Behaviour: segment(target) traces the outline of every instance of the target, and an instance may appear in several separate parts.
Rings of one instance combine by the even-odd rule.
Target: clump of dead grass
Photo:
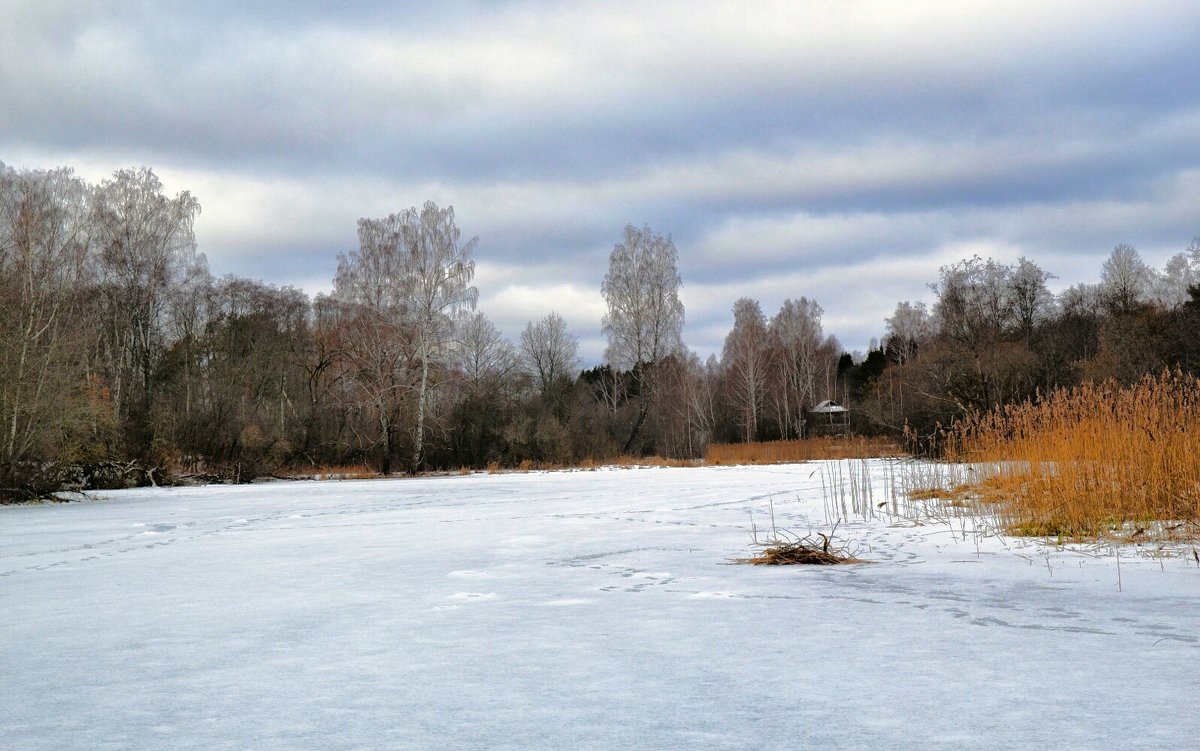
[[[774,546],[765,548],[756,556],[738,560],[753,565],[836,565],[862,563],[868,563],[865,560],[826,551],[808,544],[796,543],[781,543]]]
[[[961,503],[973,494],[971,486],[963,485],[957,485],[951,488],[929,487],[920,487],[909,490],[907,494],[908,499],[915,501],[926,500],[936,500],[951,503]]]
[[[969,416],[948,432],[949,458],[985,469],[971,490],[980,501],[994,505],[1005,527],[1013,534],[1080,540],[1127,537],[1141,529],[1140,536],[1168,529],[1178,536],[1180,529],[1196,530],[1200,519],[1200,381],[1177,371],[1146,378],[1128,387],[1109,382],[1056,391],[1039,399]]]
[[[734,559],[739,563],[748,563],[754,565],[835,565],[865,563],[870,562],[859,558],[843,544],[834,546],[835,526],[829,533],[811,532],[803,537],[786,530],[773,529],[770,539],[762,543],[755,540],[755,545],[760,548],[759,554],[746,558]]]
[[[731,444],[708,444],[705,453],[705,463],[711,465],[734,465],[791,463],[818,460],[855,459],[902,456],[904,452],[896,442],[890,438],[856,436],[847,438],[824,437],[803,439]]]
[[[323,480],[339,479],[344,480],[350,480],[378,478],[380,476],[379,471],[363,463],[358,464],[324,465],[315,467],[310,470],[297,471],[287,475],[290,477]]]
[[[619,456],[608,462],[609,465],[616,466],[639,467],[666,467],[673,468],[698,466],[699,461],[692,459],[665,457],[655,455],[645,457]]]

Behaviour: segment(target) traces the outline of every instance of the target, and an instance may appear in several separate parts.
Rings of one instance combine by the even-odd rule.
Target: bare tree
[[[8,485],[15,484],[18,465],[32,459],[39,463],[57,460],[67,448],[61,444],[72,435],[68,414],[83,381],[80,352],[67,342],[77,339],[79,321],[74,317],[88,260],[89,242],[87,230],[88,188],[67,169],[44,172],[17,172],[0,164],[0,428],[3,432],[0,456],[0,496]]]
[[[537,385],[541,396],[559,419],[563,419],[564,397],[571,384],[572,373],[578,364],[578,343],[576,338],[567,332],[565,320],[553,311],[537,323],[529,322],[521,334],[520,345],[523,363]]]
[[[1015,267],[1011,269],[1007,279],[1007,290],[1019,332],[1023,335],[1026,346],[1030,346],[1034,329],[1037,325],[1050,318],[1053,313],[1054,298],[1046,286],[1046,282],[1057,277],[1042,270],[1038,265],[1022,256]]]
[[[95,188],[92,224],[100,252],[101,277],[111,319],[108,351],[115,402],[122,409],[135,444],[135,453],[147,459],[153,442],[154,369],[163,350],[169,293],[173,286],[194,273],[199,261],[196,255],[193,221],[201,206],[189,192],[184,191],[172,198],[164,195],[161,182],[150,168],[119,171]]]
[[[1075,315],[1091,317],[1096,317],[1100,315],[1104,306],[1103,293],[1099,285],[1080,283],[1067,288],[1058,295],[1058,304],[1062,312],[1067,315]]]
[[[886,332],[884,340],[884,347],[889,356],[898,364],[902,364],[912,358],[920,347],[933,335],[934,327],[925,304],[921,302],[913,303],[905,301],[898,303],[892,316],[885,320]]]
[[[479,238],[460,243],[461,233],[455,222],[453,207],[441,209],[428,200],[418,214],[414,208],[408,211],[403,234],[408,252],[408,272],[406,279],[408,321],[413,328],[419,372],[415,428],[410,472],[415,473],[423,465],[426,422],[433,369],[445,364],[457,314],[462,309],[474,309],[479,294],[472,284],[475,266],[472,256]]]
[[[1112,313],[1119,314],[1131,312],[1144,302],[1148,292],[1150,277],[1150,270],[1134,247],[1126,244],[1121,244],[1116,246],[1102,267],[1100,288],[1107,306]]]
[[[341,335],[341,319],[348,307],[334,297],[318,294],[307,311],[307,336],[296,338],[289,343],[289,360],[301,370],[303,382],[301,389],[307,403],[302,435],[299,440],[298,453],[314,464],[318,464],[318,455],[338,446],[344,427],[343,412],[335,409],[340,390],[346,386],[346,343]]]
[[[214,283],[206,296],[206,322],[197,341],[174,340],[160,369],[160,396],[165,408],[158,428],[161,441],[180,451],[180,460],[193,471],[221,474],[236,480],[266,472],[303,451],[303,431],[309,401],[303,399],[305,375],[290,356],[299,340],[309,338],[308,323],[309,300],[302,292],[229,275]],[[199,377],[194,385],[190,382],[193,368]]]
[[[838,401],[845,401],[845,398],[839,395],[838,390],[839,366],[844,350],[839,340],[832,334],[827,336],[822,344],[818,354],[819,374],[822,378],[824,391],[820,398],[815,398],[817,402],[827,399]]]
[[[411,363],[412,388],[416,396],[409,471],[415,473],[424,463],[426,427],[435,375],[448,363],[455,319],[460,310],[474,307],[478,292],[470,284],[474,274],[473,252],[478,238],[462,243],[452,207],[441,209],[429,201],[419,210],[411,208],[381,219],[359,219],[360,250],[340,257],[334,293],[359,307],[357,339],[367,344],[359,371],[370,376],[368,394],[380,419],[380,436],[384,452],[383,471],[389,472],[393,430],[400,396],[409,385],[405,371]]]
[[[938,298],[934,306],[936,325],[943,334],[974,352],[986,349],[1011,329],[1015,321],[1015,310],[1009,288],[1011,268],[992,259],[984,260],[977,256],[940,269],[941,280],[929,286]]]
[[[183,397],[182,412],[184,418],[190,417],[201,375],[202,366],[197,345],[213,315],[210,306],[214,281],[207,267],[207,262],[202,254],[196,254],[195,262],[189,265],[182,277],[168,292],[167,307],[167,339],[180,350],[179,357],[183,371],[182,375]]]
[[[670,238],[652,232],[649,227],[637,228],[627,225],[621,242],[617,243],[610,255],[608,272],[601,287],[609,310],[602,323],[608,342],[606,356],[614,368],[626,368],[633,372],[640,404],[638,414],[622,450],[627,453],[632,449],[644,423],[653,399],[653,366],[665,356],[682,349],[681,333],[684,320],[684,307],[679,297],[678,251]]]
[[[456,368],[459,374],[458,387],[453,411],[454,419],[451,437],[454,450],[460,462],[474,466],[482,466],[491,461],[499,461],[508,456],[508,429],[512,423],[518,402],[519,356],[512,345],[482,312],[471,312],[462,315],[457,327]]]
[[[694,352],[689,352],[685,355],[671,355],[663,361],[664,370],[661,376],[661,401],[665,413],[663,436],[666,442],[665,455],[690,458],[700,456],[712,436],[716,421],[716,401],[720,375],[717,361],[711,357],[707,367]]]
[[[470,392],[477,393],[486,389],[507,378],[517,367],[518,357],[511,344],[482,311],[464,315],[458,326],[458,367]]]
[[[773,360],[773,369],[777,386],[771,390],[780,416],[780,431],[786,437],[800,434],[803,428],[805,407],[814,402],[818,369],[818,354],[823,338],[821,319],[824,310],[816,301],[802,297],[798,300],[785,299],[780,310],[771,321],[769,329],[772,343],[777,355]]]
[[[767,323],[758,301],[748,298],[741,298],[734,303],[734,327],[725,339],[722,357],[722,364],[728,380],[730,400],[742,417],[745,441],[753,441],[756,437],[768,372],[769,356]]]
[[[1176,254],[1169,259],[1161,272],[1150,270],[1149,299],[1163,310],[1173,310],[1183,305],[1191,299],[1189,289],[1200,282],[1200,241],[1193,241],[1193,248],[1186,252]]]
[[[403,219],[399,214],[382,219],[360,219],[358,223],[359,250],[339,255],[334,285],[334,299],[346,310],[335,315],[337,342],[332,348],[339,351],[349,377],[343,394],[349,398],[350,406],[370,413],[369,443],[380,447],[380,473],[390,474],[404,396],[411,387],[411,340],[405,318],[408,257],[401,234]]]

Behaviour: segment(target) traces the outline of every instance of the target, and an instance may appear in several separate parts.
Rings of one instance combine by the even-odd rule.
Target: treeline
[[[722,359],[702,362],[680,340],[684,313],[679,297],[678,253],[670,238],[630,225],[615,246],[603,284],[607,364],[580,372],[576,339],[556,312],[528,324],[516,342],[508,341],[475,306],[473,239],[463,242],[452,211],[430,203],[383,218],[359,220],[357,250],[339,256],[333,293],[311,299],[299,290],[232,276],[213,277],[192,231],[200,203],[186,191],[169,197],[151,169],[121,171],[93,186],[66,170],[17,170],[0,165],[0,498],[31,497],[65,486],[101,487],[162,482],[181,476],[236,480],[313,467],[366,465],[380,472],[602,460],[621,454],[697,457],[710,440],[801,435],[805,406],[837,393],[841,348],[821,331],[819,305],[804,299],[788,303],[768,322],[754,302],[742,300]]]
[[[1134,247],[1118,244],[1103,264],[1100,284],[1076,284],[1054,296],[1046,286],[1053,276],[1025,257],[1013,265],[976,257],[942,268],[938,280],[929,286],[937,298],[930,310],[920,303],[901,302],[886,323],[886,336],[860,366],[858,415],[864,423],[895,432],[906,432],[921,448],[938,451],[939,429],[967,414],[1028,399],[1087,382],[1130,384],[1168,369],[1200,374],[1200,237],[1184,251],[1173,256],[1160,271],[1148,266]]]
[[[475,306],[474,239],[463,241],[452,209],[429,203],[382,218],[358,220],[358,250],[339,255],[332,293],[311,298],[298,290],[210,272],[192,230],[200,203],[187,192],[168,197],[151,169],[121,171],[93,186],[66,169],[22,171],[0,166],[0,499],[38,496],[64,486],[102,487],[167,481],[186,475],[235,481],[317,467],[363,465],[382,473],[438,468],[564,464],[628,455],[701,456],[707,443],[801,437],[812,431],[808,410],[828,398],[851,406],[856,430],[927,436],[967,412],[1091,379],[1131,380],[1169,366],[1197,370],[1199,243],[1170,261],[1162,273],[1147,268],[1134,249],[1120,245],[1105,265],[1103,283],[1049,294],[1050,275],[1025,259],[1012,266],[975,258],[941,269],[934,307],[902,302],[888,321],[884,341],[858,363],[822,327],[822,308],[810,298],[788,299],[770,319],[752,298],[739,299],[721,355],[702,360],[683,345],[677,250],[669,237],[629,225],[614,247],[601,288],[605,301],[606,364],[580,372],[576,339],[555,311],[527,324],[516,342],[508,340]]]

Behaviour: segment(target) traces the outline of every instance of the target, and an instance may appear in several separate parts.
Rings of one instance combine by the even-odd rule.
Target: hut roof
[[[844,407],[831,400],[825,400],[816,405],[811,411],[813,414],[828,414],[845,413],[849,411]]]

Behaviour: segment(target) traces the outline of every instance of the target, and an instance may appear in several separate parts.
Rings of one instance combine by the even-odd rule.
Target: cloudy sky
[[[865,349],[899,300],[927,299],[939,266],[976,254],[1012,261],[1024,254],[1058,276],[1060,285],[1097,280],[1101,263],[1116,243],[1133,243],[1157,267],[1200,232],[1200,3],[1181,2],[838,0],[731,2],[260,2],[251,11],[238,2],[0,0],[0,161],[19,168],[68,165],[95,182],[121,167],[150,165],[171,193],[190,189],[204,207],[195,231],[214,274],[234,273],[315,292],[330,289],[338,252],[354,249],[356,221],[432,201],[453,205],[464,236],[476,235],[480,307],[510,335],[554,309],[564,315],[588,362],[602,358],[600,287],[610,251],[628,222],[672,236],[680,252],[687,343],[703,356],[720,350],[738,296],[755,297],[770,316],[787,297],[809,296],[825,307],[824,327],[850,349]]]

